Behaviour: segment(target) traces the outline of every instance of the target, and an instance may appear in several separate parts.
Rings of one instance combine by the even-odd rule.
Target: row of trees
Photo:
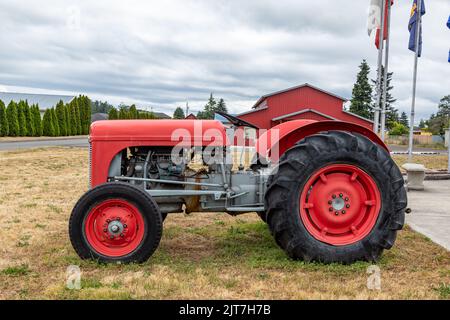
[[[141,119],[156,119],[156,117],[153,112],[144,111],[140,110],[137,110],[136,106],[134,104],[130,106],[123,105],[119,106],[119,110],[114,107],[109,108],[108,116],[109,120],[114,120]]]
[[[349,111],[369,119],[373,119],[374,113],[373,111],[376,106],[376,80],[369,80],[370,67],[364,59],[359,67],[356,82],[353,88],[352,94],[351,105]],[[391,84],[393,73],[389,72],[387,77],[386,96],[386,127],[391,135],[398,135],[407,134],[409,130],[409,120],[408,116],[404,111],[400,114],[394,106],[396,101],[391,92],[394,87]],[[450,94],[441,99],[438,108],[437,114],[432,114],[429,120],[421,120],[419,125],[420,129],[428,131],[435,135],[443,135],[445,131],[449,126],[450,118]],[[381,102],[379,107],[381,110]],[[384,83],[382,79],[382,86]]]
[[[23,136],[56,136],[85,135],[89,133],[89,128],[91,120],[91,102],[88,97],[80,95],[67,104],[64,104],[62,100],[54,107],[46,110],[42,119],[41,118],[39,107],[37,104],[29,105],[27,101],[20,101],[17,103],[12,101],[6,106],[0,99],[0,136],[10,136],[14,137]]]
[[[212,93],[211,92],[209,100],[208,101],[204,107],[203,111],[199,111],[197,114],[197,118],[200,119],[214,119],[215,112],[221,112],[228,113],[227,107],[225,101],[221,98],[217,101],[214,97]]]
[[[138,110],[134,104],[130,106],[124,105],[123,104],[116,108],[108,103],[107,102],[95,101],[92,106],[92,110],[97,112],[108,113],[109,120],[128,119],[157,119],[153,112]],[[197,119],[214,119],[215,112],[220,111],[227,113],[227,109],[225,101],[222,98],[218,100],[215,99],[212,92],[203,110],[197,113]],[[177,107],[174,112],[173,119],[185,119],[187,115],[181,107]]]
[[[377,81],[373,80],[369,81],[370,68],[366,60],[363,60],[359,67],[359,73],[358,71],[356,82],[353,88],[352,93],[351,105],[349,111],[351,112],[372,120],[374,117],[374,109],[377,105],[376,94],[377,93],[376,86]],[[386,95],[386,127],[389,131],[399,124],[408,127],[408,118],[406,113],[399,114],[398,110],[394,106],[396,99],[393,97],[391,92],[394,88],[391,84],[393,73],[389,72],[387,76]],[[382,79],[382,88],[384,88],[384,79]],[[381,101],[379,107],[381,110]]]
[[[419,126],[422,129],[428,130],[430,132],[435,135],[444,135],[446,129],[450,127],[450,95],[447,95],[441,99],[438,105],[438,111],[436,114],[432,114],[428,120],[421,120]]]
[[[39,107],[36,105],[29,106],[26,101],[21,101],[18,103],[14,102],[10,102],[6,108],[3,101],[0,100],[0,136],[38,136],[42,135],[42,128]]]
[[[219,112],[223,112],[228,113],[227,107],[225,101],[221,98],[218,100],[215,99],[212,92],[207,102],[202,111],[197,112],[197,119],[214,119],[215,113],[219,111]],[[181,107],[177,107],[174,112],[173,119],[185,119],[187,115],[186,115],[184,111]]]

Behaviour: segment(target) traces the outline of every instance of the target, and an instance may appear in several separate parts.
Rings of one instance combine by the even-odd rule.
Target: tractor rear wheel
[[[82,259],[93,259],[107,263],[138,263],[145,262],[154,252],[158,246],[162,235],[162,219],[160,211],[154,200],[146,193],[136,187],[129,184],[115,182],[101,185],[89,191],[83,195],[73,209],[69,223],[69,229],[70,239],[75,250]]]
[[[281,157],[277,172],[270,177],[265,199],[267,209],[265,218],[277,243],[291,258],[309,261],[348,263],[360,260],[376,261],[384,249],[390,249],[395,242],[397,230],[402,229],[404,222],[404,213],[407,203],[407,198],[402,175],[387,151],[367,138],[359,134],[339,131],[332,131],[307,137],[298,143]]]

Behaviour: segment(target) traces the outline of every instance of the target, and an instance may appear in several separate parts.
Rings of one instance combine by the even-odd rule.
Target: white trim
[[[306,109],[292,113],[277,117],[272,119],[272,121],[279,121],[284,119],[287,118],[305,113],[310,112],[315,113],[326,118],[333,120],[339,120],[335,118],[322,113],[316,110],[312,109],[308,108],[310,109]]]

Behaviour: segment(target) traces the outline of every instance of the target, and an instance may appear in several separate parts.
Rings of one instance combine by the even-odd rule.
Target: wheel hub
[[[364,171],[356,166],[344,164],[333,164],[320,169],[310,177],[300,195],[300,217],[308,232],[317,239],[323,242],[334,245],[346,245],[357,242],[367,236],[375,225],[381,206],[381,196],[375,181]]]
[[[108,232],[113,235],[116,235],[122,233],[124,230],[123,224],[119,221],[113,221],[109,223],[108,228]]]
[[[92,248],[100,254],[112,257],[120,257],[131,253],[139,246],[144,236],[144,221],[142,215],[136,207],[127,201],[120,199],[114,199],[102,202],[97,207],[93,208],[87,216],[85,222],[85,234],[88,241]]]
[[[338,211],[344,209],[345,205],[345,201],[341,198],[337,198],[333,200],[332,201],[332,206],[335,211]]]

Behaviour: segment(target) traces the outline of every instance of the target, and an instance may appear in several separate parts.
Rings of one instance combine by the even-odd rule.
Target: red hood
[[[187,141],[190,136],[191,145],[228,145],[228,141],[225,128],[221,122],[214,120],[107,120],[94,122],[91,126],[90,137],[90,141],[121,141],[152,142],[148,145],[163,145],[168,146],[178,144],[182,136]]]

